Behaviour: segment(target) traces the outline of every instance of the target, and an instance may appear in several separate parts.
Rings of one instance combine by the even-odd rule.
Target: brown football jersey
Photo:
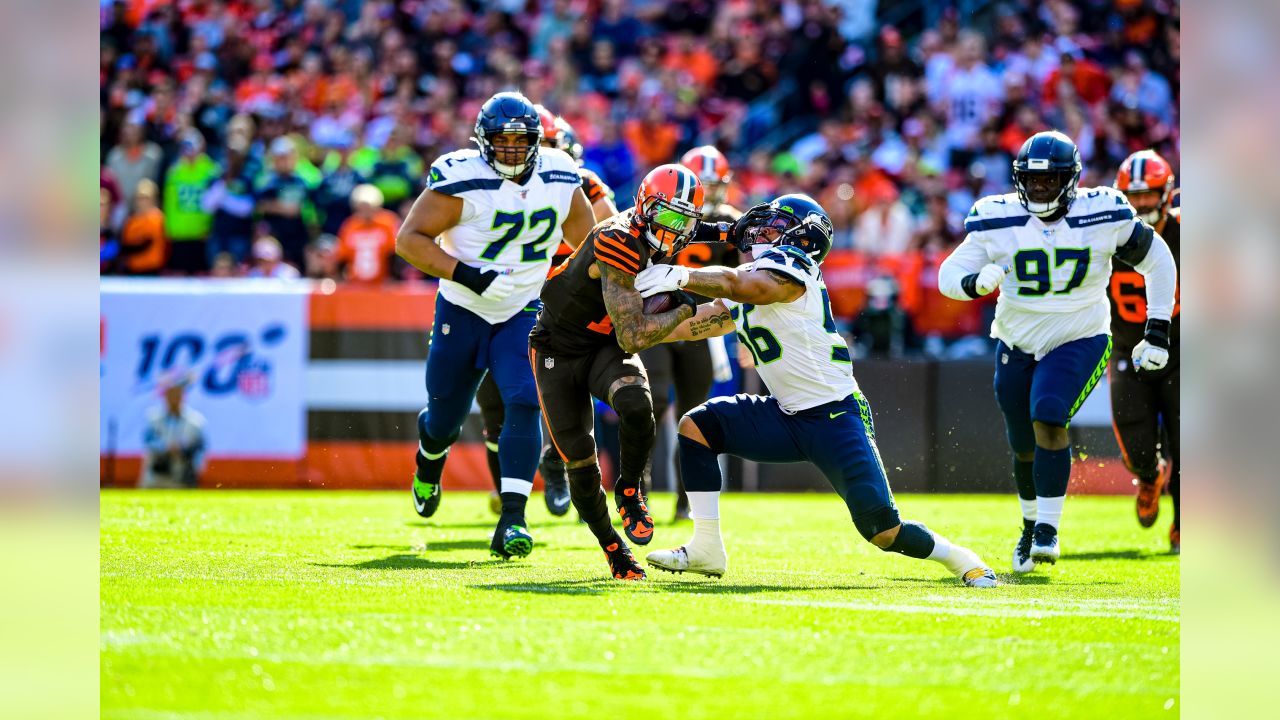
[[[1147,313],[1147,308],[1144,277],[1129,265],[1121,261],[1112,259],[1112,273],[1108,293],[1110,299],[1112,315],[1113,356],[1128,358],[1132,350],[1143,338]],[[1174,207],[1166,215],[1160,234],[1169,246],[1180,274],[1180,207]],[[1180,280],[1170,328],[1171,351],[1178,348],[1180,308]]]

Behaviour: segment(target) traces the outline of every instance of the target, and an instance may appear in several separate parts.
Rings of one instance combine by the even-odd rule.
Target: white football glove
[[[516,287],[516,283],[509,274],[500,273],[482,293],[482,297],[489,300],[500,301],[504,300],[513,294]]]
[[[999,287],[1008,271],[1009,273],[1010,267],[991,263],[983,267],[979,272],[975,284],[975,288],[979,295],[985,296],[989,294]]]
[[[660,264],[648,268],[635,275],[635,289],[640,292],[642,296],[646,298],[659,293],[675,291],[685,286],[689,279],[689,268],[681,265],[666,265]]]
[[[1170,355],[1168,350],[1152,344],[1144,339],[1135,346],[1132,356],[1133,365],[1137,370],[1153,371],[1162,370],[1167,364]]]

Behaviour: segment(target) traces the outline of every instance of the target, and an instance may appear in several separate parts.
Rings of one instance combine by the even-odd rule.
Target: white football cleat
[[[984,566],[974,568],[965,573],[962,577],[964,585],[968,587],[987,588],[997,587],[999,583],[995,573],[989,568]]]
[[[689,572],[718,578],[723,576],[727,568],[727,555],[722,547],[704,550],[689,546],[682,546],[674,549],[654,551],[646,555],[647,562],[653,567],[675,573]]]
[[[1060,556],[1060,551],[1056,529],[1051,525],[1039,523],[1035,527],[1030,552],[1031,560],[1036,563],[1046,562],[1055,565]]]

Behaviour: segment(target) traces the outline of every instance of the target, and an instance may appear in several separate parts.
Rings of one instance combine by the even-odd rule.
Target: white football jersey
[[[859,389],[852,374],[850,350],[835,326],[825,285],[817,265],[798,248],[783,246],[768,249],[750,265],[752,270],[774,270],[802,282],[807,292],[793,302],[755,306],[724,299],[736,326],[739,340],[748,347],[755,361],[756,368],[769,391],[786,413],[793,413],[846,398]]]
[[[1142,236],[1144,226],[1122,193],[1110,187],[1080,188],[1066,216],[1050,224],[1027,212],[1014,193],[980,198],[964,222],[968,236],[951,258],[973,273],[989,262],[1011,268],[1001,285],[990,335],[1039,359],[1065,342],[1110,333],[1110,308],[1107,294],[1113,254],[1133,237]]]
[[[576,163],[562,150],[540,147],[535,169],[523,186],[499,176],[474,149],[464,149],[441,156],[431,166],[427,187],[436,192],[462,198],[464,205],[459,223],[440,235],[439,242],[444,250],[459,261],[480,268],[509,274],[516,281],[516,290],[505,300],[497,301],[477,295],[466,287],[450,280],[440,280],[440,293],[448,301],[465,308],[494,324],[506,321],[537,298],[550,267],[553,255],[563,236],[561,225],[568,215],[574,191],[582,185]]]

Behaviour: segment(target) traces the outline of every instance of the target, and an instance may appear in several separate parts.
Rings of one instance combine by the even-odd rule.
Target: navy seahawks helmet
[[[482,158],[502,177],[514,180],[524,176],[535,164],[543,132],[538,113],[532,102],[518,92],[499,92],[483,104],[476,120],[473,139],[479,147]],[[525,134],[526,140],[525,144],[505,145],[494,145],[493,140],[501,134]]]
[[[1075,199],[1082,166],[1079,150],[1073,141],[1063,133],[1056,131],[1046,131],[1035,134],[1024,143],[1013,163],[1013,181],[1021,204],[1031,213],[1041,218],[1062,217]]]
[[[561,117],[557,117],[555,123],[559,131],[558,140],[558,147],[567,153],[581,166],[583,160],[584,149],[576,132],[570,124]]]
[[[780,233],[770,244],[795,246],[818,263],[822,262],[830,251],[832,246],[833,225],[824,209],[813,198],[803,194],[786,194],[768,203],[762,203],[749,210],[738,224],[735,233],[741,234],[741,245],[756,244],[759,233],[765,229],[772,229]]]

